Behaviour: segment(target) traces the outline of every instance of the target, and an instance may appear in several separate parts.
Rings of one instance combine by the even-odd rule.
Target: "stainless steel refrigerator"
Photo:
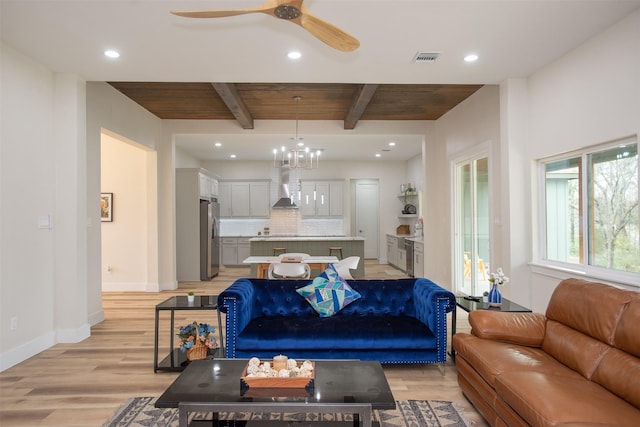
[[[207,281],[218,275],[220,263],[219,217],[220,211],[219,205],[216,197],[209,200],[201,199],[200,202],[200,277],[202,281]]]

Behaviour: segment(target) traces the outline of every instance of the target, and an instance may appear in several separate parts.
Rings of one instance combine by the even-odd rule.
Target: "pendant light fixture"
[[[293,96],[296,103],[295,137],[293,138],[293,147],[288,147],[284,145],[279,149],[273,149],[273,157],[274,167],[280,167],[312,169],[319,167],[319,158],[323,150],[321,149],[312,149],[305,145],[302,137],[299,136],[299,104],[302,98],[301,96]]]

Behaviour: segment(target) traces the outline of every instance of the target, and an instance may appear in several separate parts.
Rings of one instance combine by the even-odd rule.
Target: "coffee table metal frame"
[[[453,362],[455,362],[455,351],[453,347],[453,337],[456,332],[457,317],[456,312],[458,307],[462,308],[464,311],[469,312],[477,310],[485,310],[501,312],[531,312],[532,310],[511,301],[505,298],[502,298],[502,305],[498,307],[491,307],[488,302],[469,300],[464,297],[456,296],[456,309],[452,311],[451,343],[451,348],[450,355]]]
[[[250,389],[242,394],[240,377],[249,359],[212,359],[192,362],[157,400],[155,406],[159,408],[179,408],[180,426],[187,426],[189,412],[214,412],[214,426],[219,412],[252,412],[273,413],[288,412],[349,413],[354,415],[354,425],[359,426],[362,419],[363,427],[372,427],[372,409],[388,410],[396,408],[396,403],[380,362],[349,360],[315,360],[316,370],[313,390],[303,397],[278,398],[278,389],[270,389],[264,394],[265,389],[257,389],[253,398]],[[257,397],[270,395],[272,391],[274,397]]]
[[[155,328],[154,351],[154,373],[160,370],[165,371],[182,371],[184,368],[181,363],[177,363],[176,360],[180,360],[179,349],[174,348],[175,324],[175,311],[191,310],[196,311],[216,310],[217,314],[217,322],[219,342],[219,347],[215,350],[224,356],[224,344],[221,326],[221,315],[217,305],[217,295],[196,295],[193,303],[189,303],[187,296],[173,296],[155,306]],[[160,311],[170,311],[170,349],[169,353],[162,362],[159,362],[158,352],[159,340],[159,317]]]
[[[362,420],[362,427],[372,427],[372,405],[365,403],[351,403],[339,404],[317,403],[284,403],[276,405],[278,412],[289,413],[305,412],[326,413],[349,413],[354,414],[354,419],[353,423],[354,427],[358,427],[360,425],[359,421]],[[181,402],[179,405],[179,427],[189,427],[188,418],[189,412],[211,412],[215,413],[227,411],[234,412],[241,412],[245,411],[256,412],[272,412],[275,404],[267,402],[237,403],[193,403]]]

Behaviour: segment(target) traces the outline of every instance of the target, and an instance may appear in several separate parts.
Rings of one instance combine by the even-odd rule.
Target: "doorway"
[[[364,253],[365,259],[374,259],[379,257],[379,186],[377,180],[356,180],[354,187],[355,212],[354,213],[354,226],[355,236],[364,238]]]
[[[159,291],[158,281],[157,218],[157,156],[155,151],[104,128],[101,135],[100,166],[100,184],[101,192],[108,194],[112,203],[110,218],[101,222],[101,278],[103,291]]]
[[[469,295],[478,296],[489,289],[489,272],[490,248],[489,233],[490,229],[489,218],[490,195],[488,159],[487,153],[483,153],[455,163],[454,183],[455,193],[455,210],[454,214],[455,222],[454,263],[455,291]]]

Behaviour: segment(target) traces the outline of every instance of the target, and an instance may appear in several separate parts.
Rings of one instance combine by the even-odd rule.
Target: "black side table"
[[[477,310],[485,310],[501,312],[529,312],[533,311],[529,309],[511,301],[503,297],[502,300],[502,305],[499,307],[491,307],[488,302],[470,300],[463,297],[456,297],[456,308],[452,313],[451,344],[451,349],[450,356],[455,363],[455,351],[453,347],[453,336],[456,332],[457,317],[456,312],[458,307],[462,308],[464,311],[469,312]]]
[[[199,296],[195,296],[193,303],[189,303],[187,296],[174,296],[155,306],[155,330],[154,353],[154,373],[159,370],[166,371],[182,371],[186,366],[186,352],[181,352],[178,348],[174,348],[174,340],[175,330],[174,317],[175,311],[190,310],[196,311],[211,310],[215,310],[217,314],[217,323],[219,339],[219,347],[214,351],[224,353],[224,345],[221,327],[221,315],[217,306],[217,295],[203,295]],[[170,311],[170,349],[169,353],[160,363],[158,362],[159,320],[160,311],[166,311]]]

